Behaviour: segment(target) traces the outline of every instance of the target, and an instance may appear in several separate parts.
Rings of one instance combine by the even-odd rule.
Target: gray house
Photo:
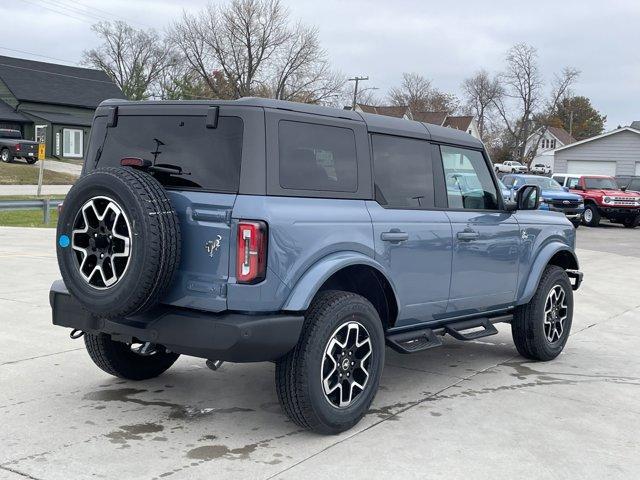
[[[584,140],[564,146],[555,150],[555,160],[554,173],[600,174],[613,176],[620,175],[640,175],[640,130],[629,127],[624,127]]]
[[[21,130],[25,138],[45,143],[47,156],[70,158],[83,158],[92,118],[96,107],[104,100],[110,98],[124,98],[123,94],[104,72],[96,70],[0,56],[0,128],[9,128]]]

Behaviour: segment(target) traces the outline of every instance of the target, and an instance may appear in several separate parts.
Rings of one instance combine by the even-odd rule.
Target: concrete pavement
[[[69,340],[67,330],[51,326],[47,295],[50,282],[57,277],[53,230],[0,228],[0,479],[167,478],[171,479],[278,478],[467,478],[480,479],[637,478],[640,473],[640,328],[640,303],[637,274],[640,270],[640,229],[578,229],[579,255],[586,282],[576,294],[573,332],[564,353],[552,363],[530,363],[517,355],[507,325],[499,326],[500,334],[465,344],[447,339],[443,347],[405,357],[388,350],[380,391],[369,414],[356,428],[339,436],[323,437],[298,430],[280,411],[273,384],[273,364],[225,364],[218,373],[209,371],[202,360],[183,357],[163,377],[145,382],[128,382],[107,376],[90,362],[81,342]]]

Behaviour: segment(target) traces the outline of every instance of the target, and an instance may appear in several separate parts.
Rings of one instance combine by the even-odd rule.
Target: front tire
[[[86,348],[92,361],[101,369],[111,375],[121,378],[132,380],[144,380],[154,378],[160,375],[173,365],[178,358],[179,354],[166,352],[163,347],[157,347],[156,351],[150,355],[141,355],[132,351],[131,346],[125,343],[112,340],[109,335],[102,333],[95,334],[85,333],[84,338]]]
[[[278,397],[282,408],[289,418],[300,427],[324,434],[336,434],[350,429],[366,414],[377,391],[384,363],[384,332],[377,311],[367,299],[353,293],[338,291],[325,291],[318,295],[307,312],[299,341],[295,348],[276,363],[275,379]]]
[[[637,227],[640,223],[640,215],[634,217],[630,216],[629,217],[625,217],[622,222],[625,228],[629,228],[632,229]]]
[[[583,222],[586,226],[593,227],[597,227],[600,223],[601,217],[596,206],[592,204],[587,204],[585,208],[583,215]]]
[[[512,323],[512,336],[516,347],[521,356],[532,360],[543,361],[552,360],[562,352],[569,336],[572,322],[573,310],[573,291],[568,275],[563,268],[553,265],[548,265],[544,271],[539,283],[537,291],[528,303],[517,308]]]

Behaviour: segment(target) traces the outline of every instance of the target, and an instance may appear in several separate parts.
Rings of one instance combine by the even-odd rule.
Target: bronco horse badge
[[[221,241],[222,239],[221,235],[217,235],[217,238],[214,240],[210,240],[205,243],[205,249],[208,253],[211,258],[213,257],[214,253],[218,250],[221,245]]]

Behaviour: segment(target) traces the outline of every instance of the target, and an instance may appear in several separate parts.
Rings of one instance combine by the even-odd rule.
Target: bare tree
[[[459,102],[455,95],[442,92],[433,87],[430,80],[417,73],[403,73],[401,85],[390,90],[389,95],[389,100],[392,105],[404,106],[408,106],[412,112],[438,111],[452,114],[459,108]]]
[[[168,65],[171,54],[169,46],[154,29],[146,30],[136,29],[121,21],[103,22],[94,25],[92,29],[102,41],[101,45],[83,53],[83,63],[102,70],[115,82],[127,98],[133,100],[146,99],[153,95],[152,89],[154,85],[160,78]]]
[[[317,31],[299,24],[291,25],[289,21],[289,13],[278,0],[234,0],[224,5],[210,5],[197,14],[183,13],[183,18],[172,26],[172,38],[191,67],[207,84],[212,93],[219,98],[235,98],[254,95],[316,103],[327,101],[343,87],[344,79],[330,68],[325,52],[321,49]],[[218,72],[224,77],[223,90],[214,72]]]
[[[543,92],[544,84],[537,62],[537,50],[532,46],[525,44],[516,44],[507,52],[506,61],[506,70],[500,77],[502,88],[500,94],[496,98],[493,103],[504,124],[507,135],[515,149],[515,158],[520,161],[530,163],[536,155],[539,142],[547,128],[546,121],[550,113],[555,111],[560,101],[579,75],[577,69],[565,68],[560,75],[556,76],[551,96],[545,101]],[[534,127],[541,127],[541,134],[531,148],[526,148],[526,143]],[[514,116],[511,112],[516,112]]]
[[[490,125],[492,113],[495,108],[494,103],[498,97],[502,96],[502,89],[499,79],[495,77],[491,78],[489,74],[486,70],[480,70],[470,77],[464,80],[462,87],[464,93],[466,104],[466,108],[476,117],[477,121],[480,138],[485,142]]]

